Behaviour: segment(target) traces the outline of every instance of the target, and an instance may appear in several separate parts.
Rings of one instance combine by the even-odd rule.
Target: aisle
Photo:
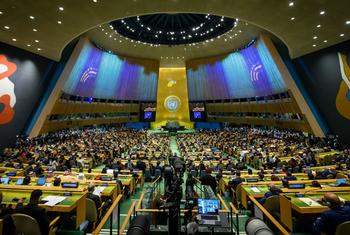
[[[176,140],[176,136],[170,136],[170,149],[173,154],[176,153],[177,156],[180,157],[180,153]]]

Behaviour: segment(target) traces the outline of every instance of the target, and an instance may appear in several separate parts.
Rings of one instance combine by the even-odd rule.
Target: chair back
[[[96,222],[98,218],[98,213],[95,202],[92,200],[88,198],[86,198],[86,220],[88,220],[90,222]]]
[[[161,170],[159,169],[155,169],[155,177],[157,177],[161,176]]]
[[[268,197],[263,205],[266,210],[272,215],[277,214],[275,213],[280,213],[280,207],[279,196],[277,195],[273,196]]]
[[[239,184],[238,184],[235,191],[236,195],[236,200],[237,202],[241,202],[242,187],[242,183],[241,183]]]
[[[16,214],[12,214],[12,216],[16,229],[16,234],[33,235],[41,235],[41,233],[39,225],[37,221],[32,217],[28,215],[19,213],[14,213]]]
[[[350,221],[346,221],[348,222],[343,222],[343,223],[337,226],[335,233],[335,235],[345,235],[349,234],[350,228]]]
[[[191,170],[191,174],[193,177],[197,177],[197,171],[194,169]]]

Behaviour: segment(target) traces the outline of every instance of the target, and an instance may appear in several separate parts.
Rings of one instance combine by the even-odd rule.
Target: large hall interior
[[[80,0],[0,0],[0,235],[178,235],[211,234],[232,235],[350,235],[350,0]]]

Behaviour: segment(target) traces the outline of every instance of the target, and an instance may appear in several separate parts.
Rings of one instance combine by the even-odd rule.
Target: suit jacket
[[[314,233],[316,234],[320,234],[320,232],[326,233],[327,235],[331,235],[335,234],[335,231],[338,225],[342,223],[350,220],[350,207],[345,205],[345,206],[338,207],[334,207],[327,211],[322,213],[320,217],[315,221],[314,226]]]
[[[87,198],[88,198],[94,201],[96,206],[96,209],[100,208],[101,204],[101,200],[100,197],[92,193],[88,192],[87,194]]]
[[[34,218],[38,223],[40,228],[41,234],[42,235],[48,235],[49,231],[49,218],[48,220],[46,209],[39,206],[35,204],[29,204],[23,207],[23,205],[18,205],[17,208],[16,213],[22,213],[30,216]]]

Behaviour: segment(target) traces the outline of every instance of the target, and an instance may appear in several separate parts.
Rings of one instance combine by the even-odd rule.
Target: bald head
[[[326,194],[325,192],[324,199],[328,202],[329,202],[331,207],[337,206],[341,206],[341,202],[339,198],[336,194],[328,192]]]

